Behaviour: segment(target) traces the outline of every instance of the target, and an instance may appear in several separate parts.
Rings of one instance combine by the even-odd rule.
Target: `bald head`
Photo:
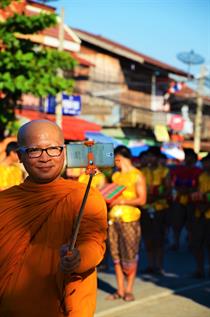
[[[55,136],[53,137],[56,139],[62,144],[64,143],[64,139],[62,131],[59,126],[54,123],[54,122],[47,120],[34,120],[25,124],[19,129],[17,138],[18,140],[18,145],[21,146],[28,146],[33,140],[34,136],[38,137],[38,136],[42,138],[42,136],[47,135]]]
[[[18,153],[20,161],[22,162],[31,180],[37,183],[48,183],[60,177],[64,164],[65,160],[65,156],[64,139],[63,134],[60,128],[54,123],[50,121],[46,120],[34,120],[30,122],[23,125],[19,130],[18,135],[18,139],[19,151]]]

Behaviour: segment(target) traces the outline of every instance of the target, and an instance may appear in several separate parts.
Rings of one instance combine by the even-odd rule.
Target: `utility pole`
[[[156,76],[155,72],[152,76],[151,89],[151,110],[156,110]]]
[[[194,140],[194,151],[198,154],[200,151],[201,138],[202,122],[203,103],[203,92],[205,76],[206,70],[204,66],[202,66],[200,72],[199,81],[198,79],[197,98],[197,103],[195,119],[195,123]]]
[[[56,108],[55,108],[56,124],[61,127],[62,127],[62,92],[61,92],[57,94],[56,99]],[[64,47],[64,8],[62,8],[61,11],[60,21],[59,28],[59,34],[58,41],[59,39],[58,48],[59,51],[63,51]],[[63,72],[60,68],[58,71],[58,76],[62,77],[63,76]]]

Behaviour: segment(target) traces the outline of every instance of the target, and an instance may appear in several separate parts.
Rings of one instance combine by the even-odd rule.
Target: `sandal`
[[[124,296],[120,295],[117,290],[115,293],[111,294],[106,297],[106,300],[113,300],[124,299]]]
[[[123,296],[124,301],[131,302],[129,301],[134,301],[135,299],[134,295],[131,293],[125,293],[124,298]]]

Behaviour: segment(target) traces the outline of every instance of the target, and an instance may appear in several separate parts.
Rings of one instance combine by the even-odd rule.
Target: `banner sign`
[[[170,119],[168,124],[170,128],[176,131],[181,131],[183,129],[184,125],[184,120],[182,116],[178,114],[173,114],[175,115],[171,115],[170,118]]]
[[[76,115],[74,116],[80,115],[81,111],[81,96],[77,95],[68,95],[63,93],[62,96],[62,111],[63,115]],[[54,96],[48,96],[45,106],[45,112],[52,114],[55,114],[56,101],[56,97]]]
[[[74,115],[80,115],[81,111],[81,97],[79,96],[71,96],[64,94],[62,96],[62,100],[63,114]]]

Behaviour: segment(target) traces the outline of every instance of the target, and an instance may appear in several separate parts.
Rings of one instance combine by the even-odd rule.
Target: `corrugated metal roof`
[[[100,35],[96,35],[80,29],[74,28],[73,29],[77,34],[81,40],[85,41],[100,47],[118,55],[120,55],[141,63],[146,63],[163,69],[169,72],[182,76],[187,77],[188,75],[189,74],[179,69],[167,64],[148,56],[138,52],[123,45],[115,42]]]
[[[198,94],[199,93],[195,90],[194,90],[188,86],[185,85],[182,89],[176,92],[175,91],[175,96],[182,98],[196,98]],[[202,94],[203,100],[204,102],[208,104],[210,103],[210,97],[203,95]]]

